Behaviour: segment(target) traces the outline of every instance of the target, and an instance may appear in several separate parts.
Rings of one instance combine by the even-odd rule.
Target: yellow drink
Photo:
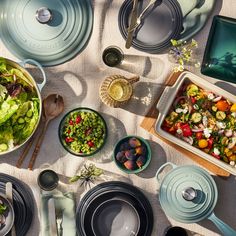
[[[127,100],[131,97],[132,93],[132,87],[131,85],[127,80],[123,79],[117,79],[113,81],[112,81],[108,89],[108,93],[114,100],[119,101],[123,101]]]

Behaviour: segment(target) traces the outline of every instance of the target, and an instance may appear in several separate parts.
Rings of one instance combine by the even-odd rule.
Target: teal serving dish
[[[115,162],[119,169],[129,174],[135,174],[139,173],[145,169],[146,169],[149,164],[150,164],[151,158],[151,149],[149,144],[146,140],[141,137],[133,135],[128,135],[130,136],[126,136],[118,141],[115,146],[113,153],[113,161]]]
[[[225,81],[236,83],[236,40],[235,42],[236,34],[236,19],[222,16],[215,16],[213,20],[208,39],[204,54],[203,60],[201,68],[201,73],[205,75]]]
[[[65,150],[74,155],[82,157],[86,157],[91,156],[101,150],[105,143],[107,138],[107,126],[105,121],[103,117],[96,111],[92,109],[84,107],[80,107],[72,110],[65,114],[61,121],[59,125],[59,129],[58,133],[60,142],[65,149]]]

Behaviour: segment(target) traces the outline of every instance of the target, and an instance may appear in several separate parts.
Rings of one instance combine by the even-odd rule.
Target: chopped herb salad
[[[88,156],[93,154],[99,150],[104,144],[107,132],[106,124],[103,118],[95,111],[91,109],[87,108],[79,108],[72,111],[65,115],[60,124],[60,140],[62,144],[67,150],[73,154],[80,156]]]
[[[162,125],[162,129],[195,147],[214,157],[227,163],[236,168],[236,103],[231,102],[222,96],[219,96],[210,91],[206,91],[195,84],[189,82],[184,84],[178,93],[171,109],[165,119]]]
[[[19,70],[15,68],[10,67],[3,58],[0,58],[0,153],[10,150],[24,142],[32,133],[34,131],[39,119],[39,107],[40,101],[37,95],[37,93],[33,86],[26,82],[28,80],[23,73]]]

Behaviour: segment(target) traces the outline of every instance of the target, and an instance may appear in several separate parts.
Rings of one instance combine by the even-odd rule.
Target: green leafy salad
[[[9,66],[3,58],[0,58],[0,153],[13,149],[16,146],[22,143],[31,135],[35,128],[39,119],[39,107],[40,101],[34,88],[31,84],[27,83],[27,79],[25,75],[18,69]]]

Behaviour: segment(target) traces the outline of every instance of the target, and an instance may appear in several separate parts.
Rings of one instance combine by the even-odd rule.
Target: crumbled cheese
[[[183,113],[186,114],[188,111],[189,110],[188,107],[186,107],[183,109]]]
[[[179,128],[175,131],[179,134],[182,134],[182,132],[183,134],[182,129]]]
[[[216,148],[214,148],[213,152],[215,153],[213,154],[220,155],[220,151]]]
[[[174,111],[177,113],[182,113],[183,111],[183,109],[179,108],[178,108]]]
[[[199,109],[199,106],[196,104],[194,104],[193,107],[196,111],[197,110]]]
[[[208,138],[211,136],[212,130],[208,128],[204,128],[203,132],[205,137]]]
[[[210,100],[214,99],[214,95],[211,93],[208,94],[208,99]]]
[[[232,116],[235,118],[236,118],[236,112],[232,112],[231,115]]]
[[[203,116],[202,121],[203,125],[206,127],[208,123],[208,119],[207,116]]]
[[[226,128],[226,124],[223,122],[218,121],[217,120],[216,125],[219,129],[223,129]]]
[[[230,161],[230,165],[233,166],[235,165],[235,161]]]

